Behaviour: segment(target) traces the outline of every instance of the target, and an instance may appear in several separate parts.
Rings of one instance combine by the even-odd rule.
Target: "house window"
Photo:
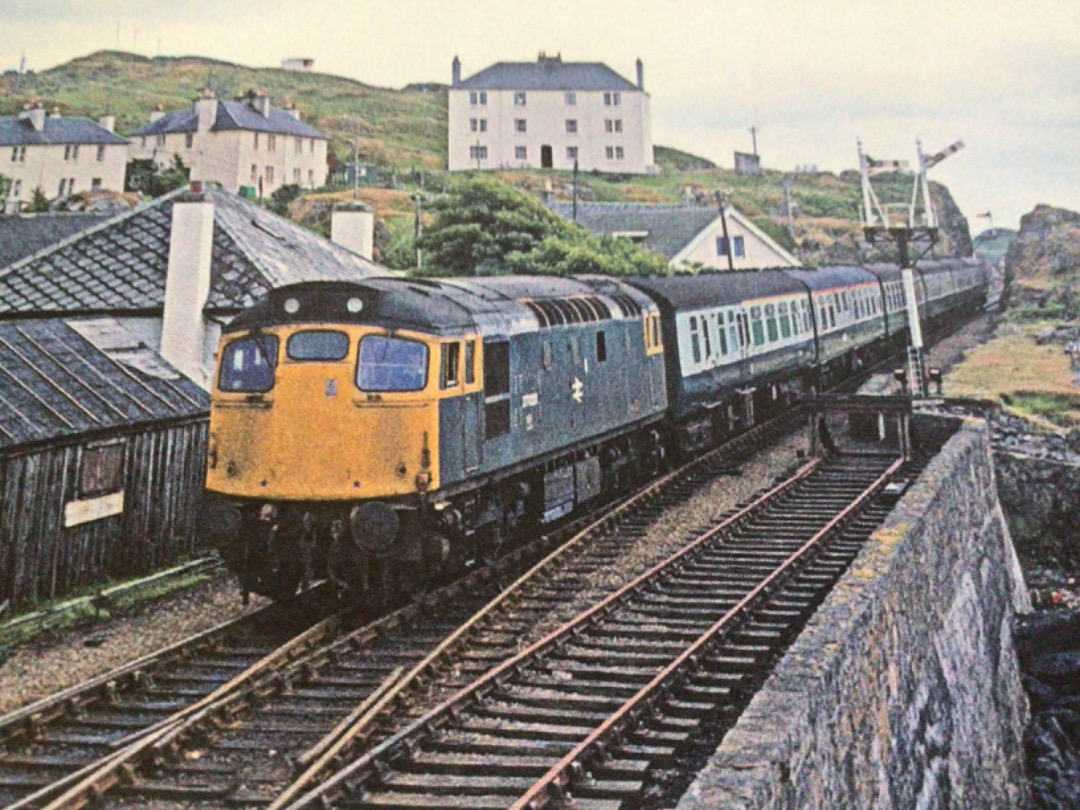
[[[66,183],[67,183],[66,179],[61,179],[59,185],[58,196],[61,197],[65,195]]]
[[[566,92],[564,95],[565,104],[568,106],[576,106],[576,92]]]
[[[251,164],[251,175],[250,179],[253,184],[257,181],[258,177],[258,168],[256,164]]]
[[[605,155],[608,160],[614,160],[614,147],[608,145],[605,149]]]
[[[80,456],[78,483],[78,493],[80,498],[89,498],[120,491],[124,484],[124,468],[125,446],[123,440],[106,444],[84,447]]]
[[[13,191],[13,197],[19,197],[21,193],[21,188],[22,180],[14,180]]]
[[[294,140],[294,150],[297,155],[302,153],[303,142],[301,138],[297,137]]]
[[[578,146],[571,146],[566,148],[566,156],[568,160],[578,160]]]
[[[514,124],[515,132],[520,133],[525,133],[527,130],[527,123],[526,119],[515,119]]]
[[[273,152],[276,148],[276,135],[272,134],[269,134],[267,139],[268,141],[268,149]]]
[[[469,98],[469,103],[474,106],[479,105],[483,106],[487,104],[487,93],[483,91],[470,91]]]
[[[475,132],[479,132],[479,119],[475,118],[470,118],[470,131]]]
[[[620,119],[605,119],[605,131],[608,133],[620,133],[623,131],[622,120]]]
[[[514,92],[514,106],[525,106],[527,101],[527,96],[526,92],[522,91]]]
[[[91,190],[98,190],[102,188],[102,178],[93,178],[91,182]]]
[[[618,161],[624,159],[624,148],[621,146],[615,146],[615,156]]]
[[[478,159],[482,160],[488,158],[488,151],[486,146],[478,145],[470,146],[470,158],[475,160]]]
[[[189,149],[193,148],[194,133],[185,133],[185,148]]]
[[[527,160],[527,147],[523,146],[515,146],[515,159],[522,160]]]
[[[266,180],[269,185],[274,183],[274,166],[267,166],[265,174]]]
[[[255,131],[254,136],[254,144],[253,148],[258,151],[259,145],[260,140],[259,133]]]
[[[315,188],[314,175],[314,171],[309,169],[308,174],[308,184],[311,188]]]
[[[604,106],[619,106],[621,102],[621,96],[619,92],[604,92]]]
[[[293,170],[293,183],[297,185],[301,184],[301,169],[297,168]]]
[[[734,236],[731,243],[733,257],[745,257],[744,236]],[[724,237],[716,237],[717,255],[727,255],[727,243]]]
[[[163,133],[161,133],[156,136],[156,144],[159,146],[164,146],[166,142],[166,135]]]
[[[72,147],[71,145],[65,145],[64,152],[64,160],[71,160]]]
[[[309,152],[313,154],[315,152],[315,148],[316,142],[314,138],[312,138],[309,143],[310,147]]]
[[[567,133],[572,134],[576,134],[578,131],[578,123],[576,119],[567,119],[565,122],[565,129]]]

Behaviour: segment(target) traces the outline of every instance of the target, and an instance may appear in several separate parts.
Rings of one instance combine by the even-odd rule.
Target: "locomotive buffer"
[[[933,155],[925,155],[920,141],[916,141],[919,168],[914,180],[910,203],[882,204],[873,189],[870,179],[872,175],[887,172],[909,172],[907,161],[873,159],[863,151],[861,141],[857,141],[862,191],[861,221],[867,242],[873,244],[878,240],[896,243],[909,322],[910,343],[908,348],[907,377],[912,397],[924,398],[928,396],[928,373],[923,352],[923,343],[913,271],[916,262],[931,251],[939,236],[936,214],[929,191],[927,175],[928,170],[964,147],[962,140]],[[918,257],[911,259],[910,252],[913,245],[922,249]]]

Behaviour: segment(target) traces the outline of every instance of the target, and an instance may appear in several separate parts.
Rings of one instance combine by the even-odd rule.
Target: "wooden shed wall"
[[[64,506],[77,498],[80,444],[51,445],[28,452],[0,457],[0,604],[9,599],[13,608],[22,608],[113,578],[145,574],[169,564],[196,549],[196,517],[204,486],[208,428],[206,418],[114,434],[127,439],[123,512],[65,529]]]

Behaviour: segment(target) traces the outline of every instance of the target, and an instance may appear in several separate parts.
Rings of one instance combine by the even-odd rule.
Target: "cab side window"
[[[459,368],[460,364],[460,342],[441,344],[440,375],[442,389],[457,387],[460,382]]]

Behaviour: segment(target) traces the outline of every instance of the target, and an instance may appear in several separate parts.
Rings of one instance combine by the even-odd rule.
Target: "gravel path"
[[[265,604],[265,600],[254,596],[247,608],[242,605],[238,586],[232,577],[224,574],[205,583],[169,595],[88,627],[78,626],[50,632],[34,640],[18,646],[0,666],[0,714],[7,713],[33,701],[129,662],[200,631],[213,627]]]

